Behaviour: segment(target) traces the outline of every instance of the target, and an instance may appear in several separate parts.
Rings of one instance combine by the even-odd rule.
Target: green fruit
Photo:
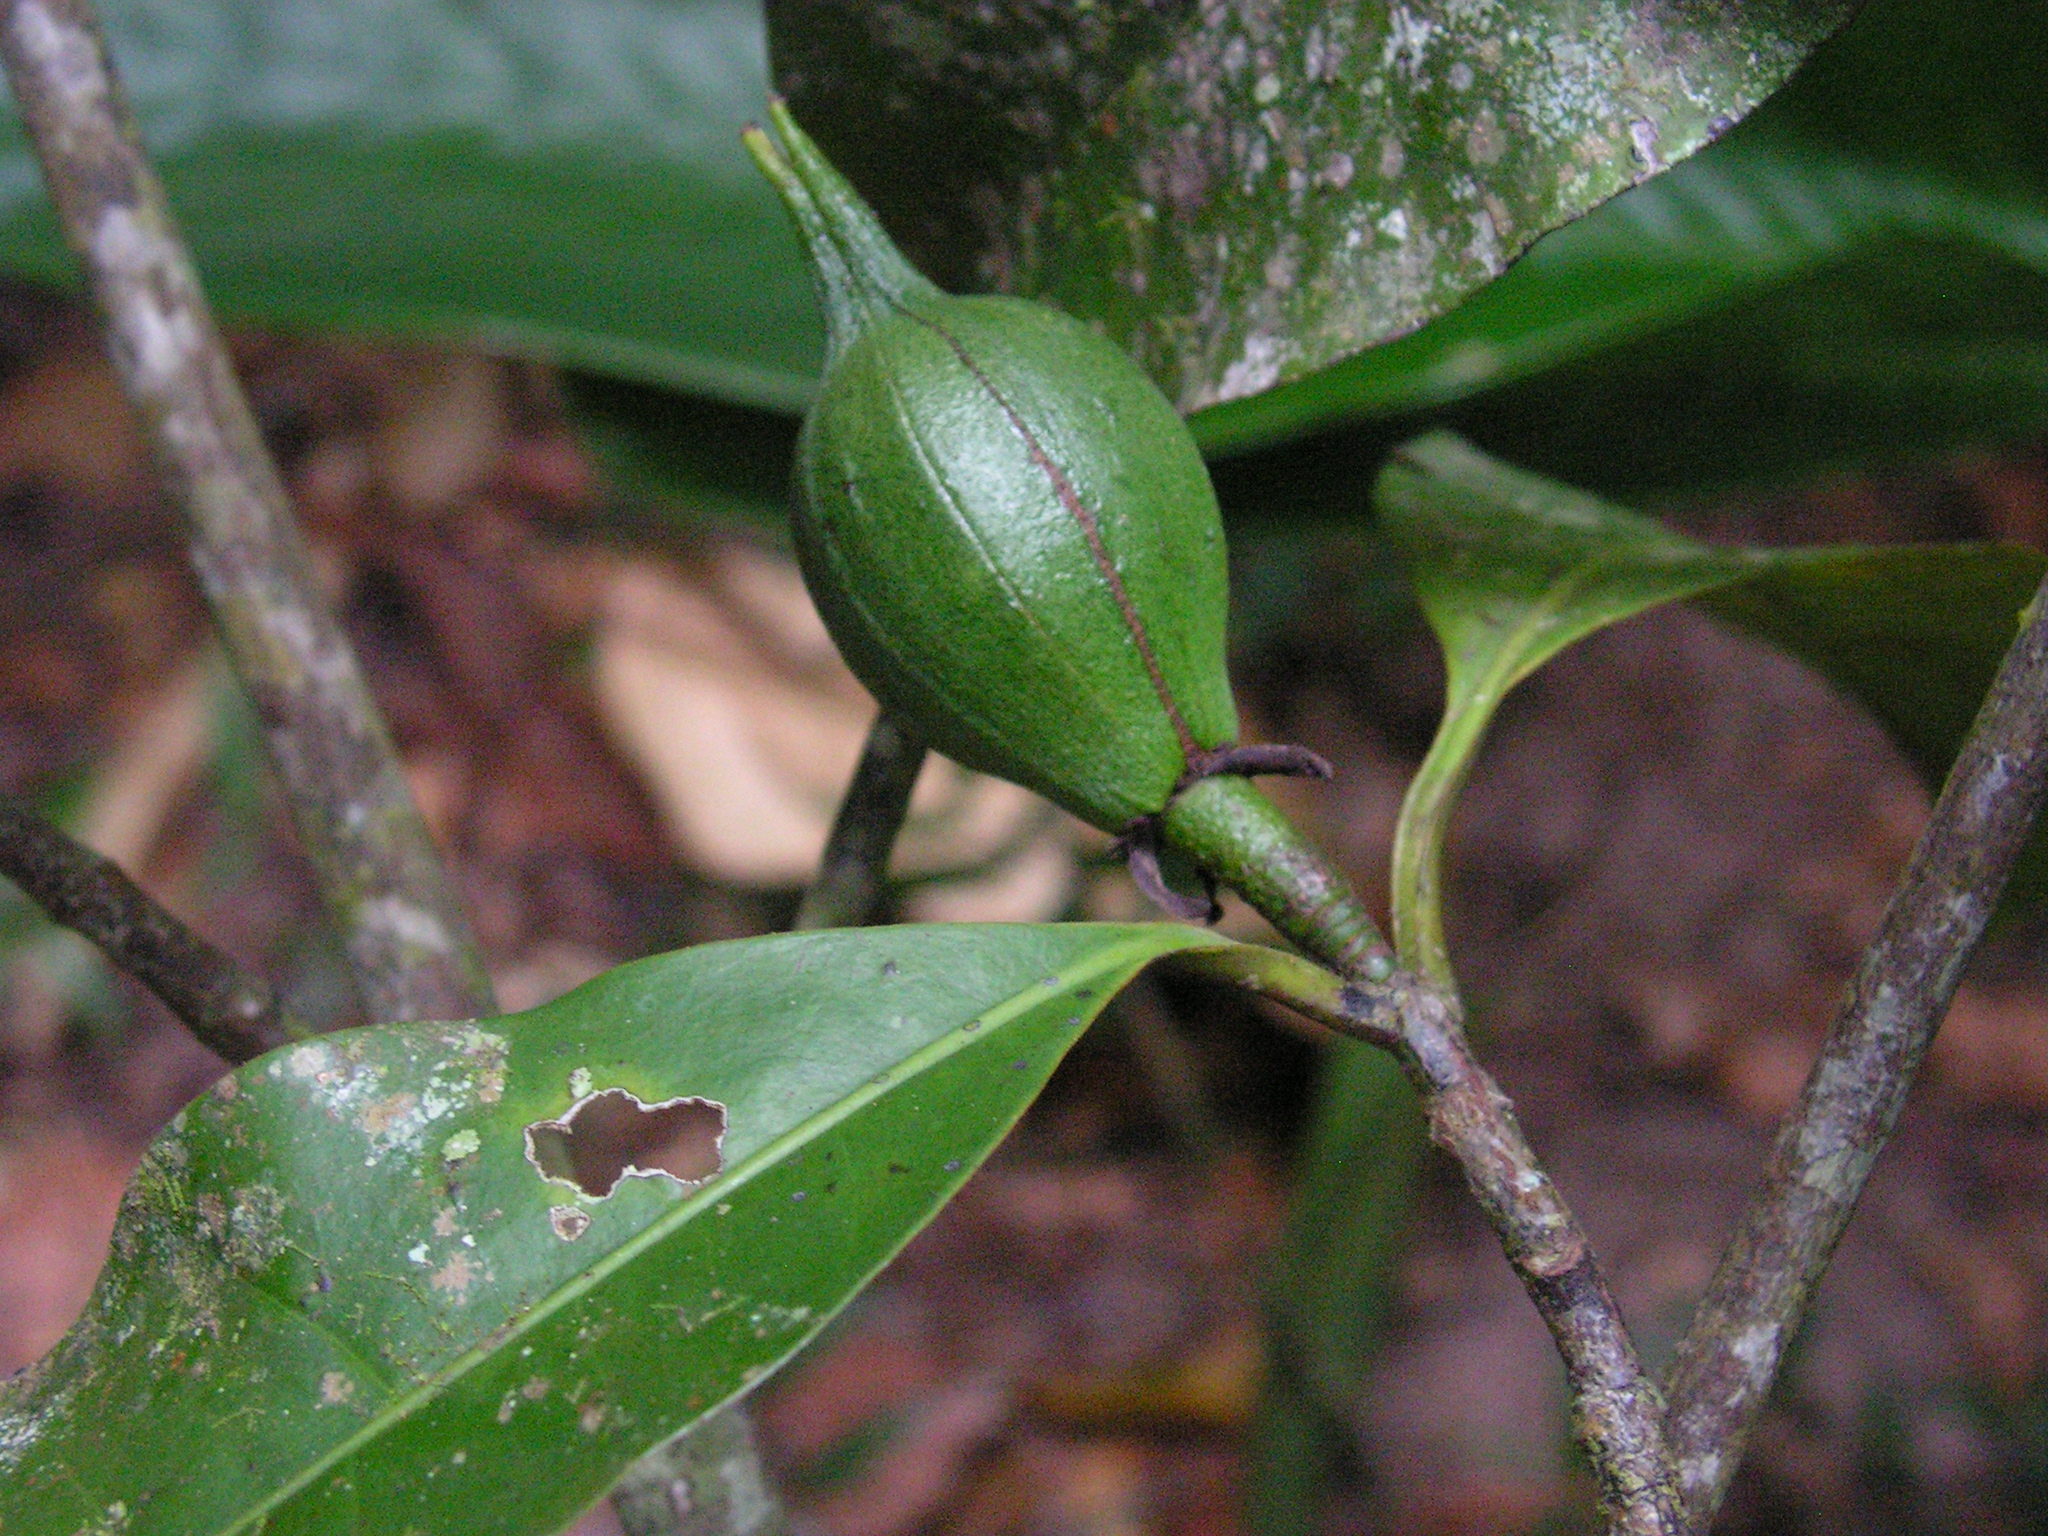
[[[1216,498],[1192,438],[1170,404],[1124,353],[1067,315],[1023,300],[949,297],[911,269],[862,202],[777,102],[770,108],[789,160],[756,128],[746,142],[786,200],[810,248],[830,332],[825,375],[799,444],[797,546],[808,587],[848,664],[879,701],[956,761],[1024,784],[1097,826],[1120,833],[1163,810],[1181,785],[1216,769],[1238,726],[1225,666],[1226,554]]]

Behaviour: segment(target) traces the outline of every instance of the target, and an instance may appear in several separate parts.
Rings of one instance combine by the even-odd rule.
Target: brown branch
[[[202,939],[135,884],[116,864],[60,832],[17,796],[0,793],[0,873],[23,890],[55,922],[89,939],[118,967],[150,988],[202,1043],[235,1066],[309,1033],[281,1016],[268,985],[243,970],[231,957]]]
[[[1665,1435],[1663,1399],[1646,1371],[1586,1236],[1524,1137],[1507,1096],[1471,1052],[1453,1000],[1424,979],[1397,972],[1376,1000],[1371,986],[1350,989],[1399,1019],[1404,1046],[1400,1059],[1422,1096],[1432,1141],[1458,1162],[1473,1194],[1550,1333],[1567,1370],[1574,1434],[1594,1469],[1610,1532],[1682,1536],[1687,1528]]]
[[[928,754],[924,741],[913,728],[883,712],[875,721],[829,836],[816,881],[805,894],[792,927],[799,931],[860,926],[871,921],[886,875],[890,855],[905,820],[913,788]]]
[[[1692,1320],[1670,1375],[1668,1428],[1695,1529],[1704,1531],[1716,1511],[1806,1307],[1894,1125],[1922,1060],[2031,829],[2048,783],[2048,583],[2043,583],[2010,647],[1796,1106],[1782,1127],[1757,1192]]]
[[[1646,1536],[1680,1536],[1687,1529],[1665,1437],[1663,1400],[1648,1376],[1582,1229],[1526,1141],[1506,1095],[1469,1049],[1455,997],[1422,976],[1390,968],[1376,931],[1346,881],[1268,802],[1206,782],[1180,797],[1168,811],[1168,834],[1209,872],[1240,891],[1274,926],[1338,974],[1310,975],[1319,967],[1226,950],[1189,955],[1183,964],[1244,969],[1239,983],[1263,990],[1344,1033],[1392,1048],[1422,1099],[1432,1141],[1455,1161],[1552,1336],[1569,1378],[1574,1434],[1596,1473],[1610,1530]]]
[[[87,0],[3,0],[0,13],[0,53],[68,241],[86,271],[117,374],[152,446],[168,497],[188,519],[193,559],[236,671],[249,693],[372,1019],[463,1018],[492,1010],[489,983],[382,723],[344,637],[314,584],[306,548],[239,386],[159,183],[140,146],[132,116],[109,64],[98,22]]]

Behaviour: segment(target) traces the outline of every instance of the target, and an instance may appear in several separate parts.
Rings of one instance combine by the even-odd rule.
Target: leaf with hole
[[[761,1378],[814,1334],[970,1174],[1024,1109],[1078,1033],[1128,979],[1155,957],[1225,941],[1171,925],[866,929],[715,944],[620,967],[541,1009],[469,1024],[386,1026],[331,1035],[250,1063],[193,1104],[149,1150],[121,1208],[109,1264],[79,1323],[50,1356],[0,1389],[5,1530],[163,1532],[554,1531],[599,1495],[634,1456]]]

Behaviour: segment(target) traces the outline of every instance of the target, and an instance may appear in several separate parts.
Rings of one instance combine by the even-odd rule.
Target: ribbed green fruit
[[[797,548],[808,587],[847,663],[876,697],[955,761],[1020,782],[1107,831],[1160,812],[1205,753],[1236,741],[1237,719],[1226,671],[1227,559],[1216,498],[1190,434],[1165,398],[1125,354],[1066,314],[1024,300],[949,297],[921,277],[897,251],[868,209],[777,102],[770,108],[788,160],[756,129],[746,142],[787,202],[810,248],[829,327],[828,359],[819,398],[804,426],[798,460]]]

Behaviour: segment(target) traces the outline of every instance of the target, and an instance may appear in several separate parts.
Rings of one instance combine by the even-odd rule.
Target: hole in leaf
[[[569,1185],[594,1198],[608,1197],[622,1177],[664,1176],[686,1185],[702,1183],[722,1171],[721,1143],[726,1127],[726,1110],[723,1104],[700,1098],[680,1098],[648,1106],[627,1090],[614,1088],[583,1097],[559,1120],[534,1122],[525,1128],[527,1157],[544,1178]]]

